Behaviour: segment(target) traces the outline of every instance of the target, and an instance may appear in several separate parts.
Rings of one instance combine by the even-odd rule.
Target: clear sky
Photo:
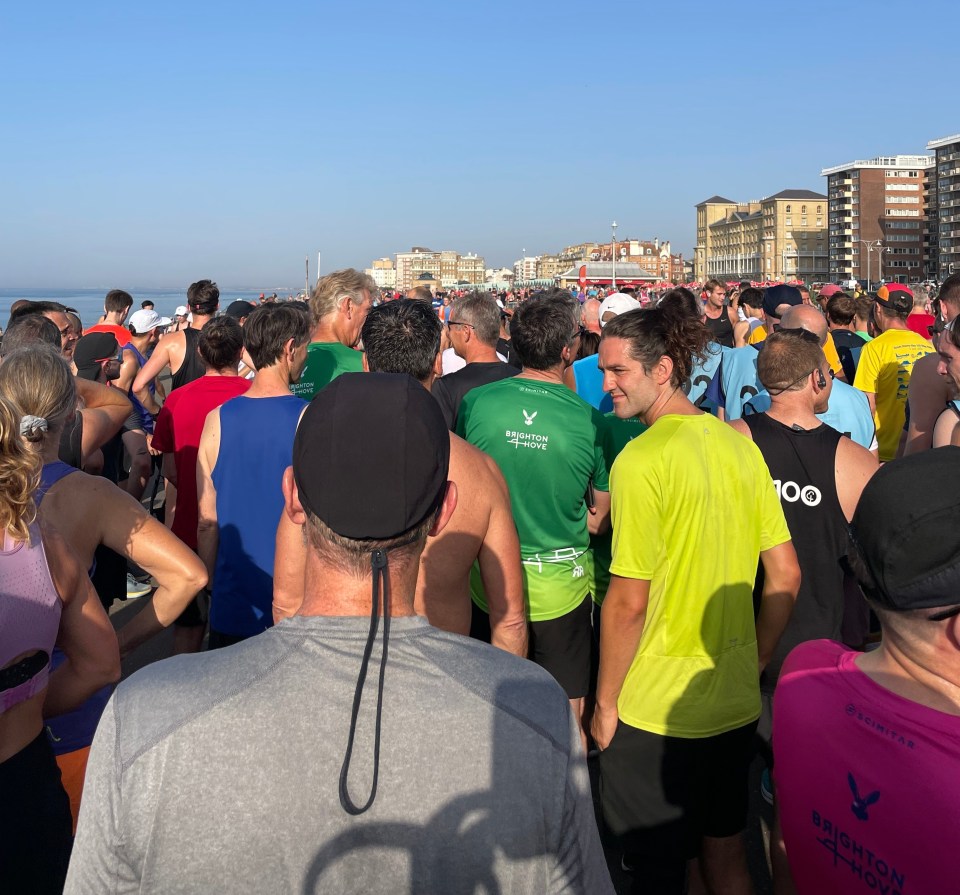
[[[836,1],[781,5],[762,2],[571,3],[567,2],[263,2],[51,2],[7,4],[0,16],[4,60],[0,109],[0,286],[167,286],[209,276],[225,285],[263,287],[302,283],[304,258],[322,252],[322,269],[358,265],[418,245],[478,252],[497,265],[580,241],[608,239],[613,218],[620,237],[668,239],[688,257],[695,239],[695,203],[714,194],[747,201],[788,188],[824,189],[821,167],[884,154],[924,152],[928,140],[960,132],[960,110],[952,64],[960,7],[954,0],[909,3]]]

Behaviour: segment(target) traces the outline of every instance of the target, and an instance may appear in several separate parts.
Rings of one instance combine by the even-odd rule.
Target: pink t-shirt
[[[869,892],[902,895],[960,892],[960,718],[916,704],[885,689],[855,667],[857,653],[829,640],[802,643],[786,659],[775,695],[773,735],[777,800],[791,870],[799,895],[856,895]]]

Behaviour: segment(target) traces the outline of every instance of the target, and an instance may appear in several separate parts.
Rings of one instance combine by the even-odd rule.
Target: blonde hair
[[[349,298],[355,305],[362,305],[365,291],[372,297],[377,295],[379,290],[373,278],[357,269],[348,268],[331,273],[321,278],[317,283],[310,297],[310,310],[314,326],[330,315],[338,308],[344,298]]]
[[[0,530],[7,532],[16,541],[30,541],[29,526],[36,518],[36,508],[33,498],[33,493],[39,485],[42,463],[39,455],[29,450],[19,432],[21,415],[11,402],[0,395]]]
[[[10,401],[17,412],[17,432],[20,433],[19,422],[26,415],[37,417],[46,422],[46,428],[34,426],[23,437],[28,444],[40,446],[46,438],[59,434],[64,424],[76,409],[77,397],[73,376],[67,363],[54,348],[44,345],[34,345],[13,351],[6,357],[0,369],[0,394]]]

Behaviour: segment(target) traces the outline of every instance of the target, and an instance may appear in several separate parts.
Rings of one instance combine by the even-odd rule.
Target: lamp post
[[[888,248],[884,246],[878,241],[876,246],[876,250],[878,255],[878,281],[882,282],[883,278],[882,269],[882,252]]]
[[[612,231],[612,276],[611,285],[615,292],[616,290],[616,253],[617,249],[616,242],[616,230],[618,225],[615,220],[611,223]]]
[[[867,291],[870,291],[871,279],[871,253],[874,247],[878,247],[878,253],[883,251],[881,240],[861,240],[859,241],[866,247],[867,253]]]

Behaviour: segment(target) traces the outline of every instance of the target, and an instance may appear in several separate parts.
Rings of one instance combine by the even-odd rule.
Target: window
[[[806,214],[806,206],[804,205],[802,205],[801,210],[801,214],[804,215]]]
[[[822,213],[822,209],[820,205],[818,205],[816,211],[817,215],[819,215]]]
[[[790,214],[791,212],[791,206],[789,205],[787,205],[785,209],[786,214]]]

